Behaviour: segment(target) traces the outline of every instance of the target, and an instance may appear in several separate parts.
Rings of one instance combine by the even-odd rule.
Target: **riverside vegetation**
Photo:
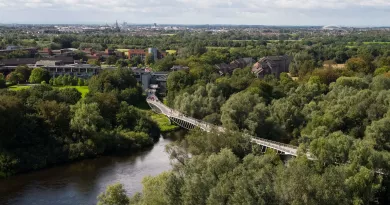
[[[153,141],[158,139],[160,131],[156,123],[135,106],[144,100],[144,96],[131,71],[126,69],[119,69],[108,72],[103,72],[89,79],[89,92],[83,99],[81,93],[74,88],[64,88],[58,89],[47,84],[40,84],[32,86],[28,89],[23,89],[16,91],[4,89],[0,90],[0,176],[5,177],[17,173],[37,169],[56,164],[94,157],[99,155],[125,151],[135,151],[153,145]]]
[[[221,76],[216,74],[213,64],[221,62],[228,62],[235,51],[230,49],[209,50],[186,58],[177,58],[174,62],[190,66],[190,70],[172,72],[168,78],[168,94],[166,100],[169,106],[193,117],[224,126],[230,133],[192,131],[183,141],[172,144],[166,149],[174,161],[172,170],[153,177],[146,177],[143,182],[144,188],[141,193],[129,197],[119,183],[108,188],[99,198],[99,204],[185,204],[357,204],[388,204],[390,193],[389,185],[390,139],[389,119],[390,115],[390,74],[389,47],[385,44],[363,44],[353,48],[336,46],[343,44],[343,37],[335,38],[330,41],[316,39],[317,43],[304,47],[305,42],[283,42],[275,43],[278,50],[268,50],[272,55],[297,51],[290,67],[290,76],[283,72],[278,79],[269,75],[262,79],[256,79],[251,73],[249,68],[235,70],[231,75]],[[309,151],[316,160],[310,160],[303,154],[286,162],[281,160],[280,156],[270,150],[262,154],[259,147],[250,143],[250,139],[241,134],[242,132],[255,136],[299,146],[301,153]],[[344,63],[341,67],[335,63]]]
[[[175,161],[172,170],[153,177],[146,177],[143,182],[144,188],[141,193],[129,197],[121,184],[112,185],[98,197],[99,204],[143,204],[147,205],[174,204],[284,204],[288,205],[307,204],[389,204],[390,121],[390,39],[387,31],[351,31],[345,35],[290,29],[280,29],[277,35],[254,35],[241,30],[212,34],[205,32],[178,32],[174,35],[154,36],[135,36],[119,34],[79,34],[59,35],[43,34],[37,37],[26,34],[19,34],[9,30],[2,36],[0,44],[26,44],[25,39],[35,39],[33,43],[46,41],[52,49],[72,47],[102,50],[108,48],[137,48],[156,47],[162,50],[176,50],[176,54],[154,62],[144,62],[157,71],[167,71],[174,65],[189,66],[190,70],[173,72],[168,77],[166,103],[171,107],[193,117],[226,127],[229,133],[191,131],[184,140],[168,146],[167,151]],[[41,167],[59,160],[67,161],[119,149],[128,143],[140,143],[133,138],[151,140],[145,135],[153,130],[148,125],[154,125],[147,118],[139,122],[138,110],[132,106],[140,97],[132,78],[126,86],[114,80],[119,75],[128,71],[118,70],[118,75],[105,73],[89,81],[90,94],[84,99],[62,99],[61,91],[43,85],[17,92],[2,91],[0,103],[1,123],[1,144],[0,165],[4,173]],[[256,79],[251,73],[249,68],[235,70],[232,74],[221,76],[216,72],[214,65],[245,57],[259,58],[264,56],[285,54],[293,57],[289,74],[284,73],[278,78],[267,76],[263,79]],[[285,162],[269,149],[264,155],[260,149],[241,134],[243,132],[256,136],[299,146],[301,153],[310,152],[316,160],[308,160],[304,154]],[[137,66],[144,63],[139,58],[125,59],[107,58],[105,63],[120,67]],[[40,108],[39,101],[56,99],[55,111],[67,117],[52,117],[46,108]],[[1,58],[24,57],[24,53],[13,53]],[[6,77],[0,75],[0,86],[5,86]],[[112,137],[120,142],[121,147],[113,146]],[[85,122],[84,114],[97,114]],[[18,129],[17,123],[23,123],[24,130]],[[108,79],[113,86],[105,86]],[[91,154],[85,150],[97,150]],[[84,56],[78,52],[78,58]]]

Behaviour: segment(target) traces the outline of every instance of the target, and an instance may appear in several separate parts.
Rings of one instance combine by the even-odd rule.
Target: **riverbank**
[[[172,133],[165,134],[151,147],[140,151],[131,155],[113,156],[104,156],[93,159],[88,159],[77,162],[57,166],[24,174],[13,176],[7,179],[0,179],[0,204],[9,205],[18,205],[31,204],[50,205],[54,204],[59,205],[88,204],[96,204],[98,195],[105,190],[108,185],[119,182],[124,184],[128,195],[131,196],[138,192],[142,191],[142,179],[146,176],[154,176],[171,169],[170,160],[168,155],[165,151],[165,146],[170,143],[184,136],[185,132],[180,131]]]
[[[160,130],[163,133],[171,132],[176,131],[180,129],[180,127],[174,124],[172,124],[168,117],[162,114],[158,114],[151,111],[150,115],[153,121],[154,121],[157,123]]]

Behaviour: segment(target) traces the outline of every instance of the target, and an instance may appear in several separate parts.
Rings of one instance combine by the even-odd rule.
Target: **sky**
[[[80,23],[95,24],[112,24],[116,21],[138,24],[218,24],[273,25],[320,25],[355,26],[390,26],[390,0],[0,0],[0,23],[31,23],[54,24]]]

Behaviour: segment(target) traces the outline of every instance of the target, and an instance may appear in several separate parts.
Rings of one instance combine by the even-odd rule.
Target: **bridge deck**
[[[174,120],[177,119],[191,124],[194,126],[198,127],[203,130],[209,132],[214,128],[218,129],[220,131],[224,131],[224,127],[216,126],[211,124],[191,117],[186,116],[178,111],[172,109],[160,102],[156,96],[150,95],[147,99],[148,104],[156,111],[161,113]],[[290,145],[277,142],[265,139],[250,136],[253,142],[262,146],[273,149],[279,151],[288,155],[297,156],[297,147]],[[179,125],[182,126],[184,125]]]

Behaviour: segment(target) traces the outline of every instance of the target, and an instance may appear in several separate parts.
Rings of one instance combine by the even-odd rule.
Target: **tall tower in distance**
[[[115,30],[116,32],[120,32],[120,28],[117,20],[116,19]]]

